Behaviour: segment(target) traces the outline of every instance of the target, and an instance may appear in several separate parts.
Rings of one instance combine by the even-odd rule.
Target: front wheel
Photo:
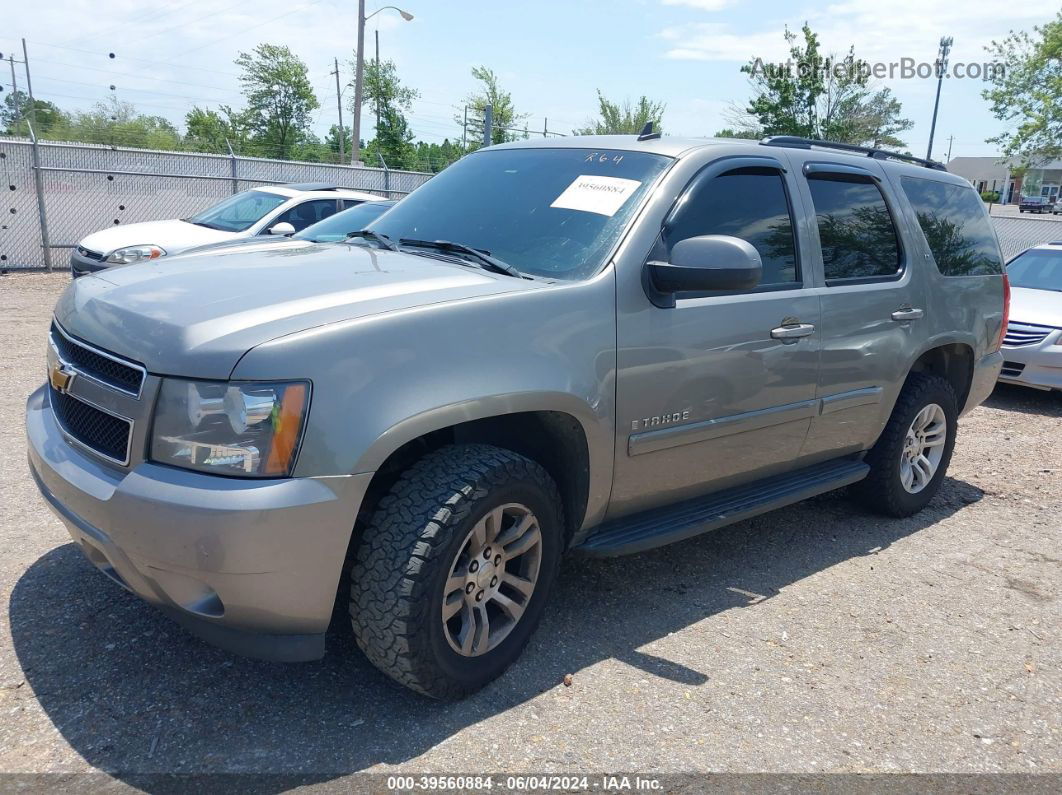
[[[957,402],[953,388],[948,381],[938,376],[913,372],[908,377],[884,431],[865,459],[871,468],[868,477],[856,485],[855,492],[861,501],[873,510],[894,517],[909,517],[924,508],[939,490],[951,458],[957,431]]]
[[[556,577],[564,536],[559,493],[548,473],[536,463],[513,452],[484,444],[450,445],[424,457],[403,474],[381,502],[359,542],[352,571],[350,614],[357,643],[372,663],[398,682],[433,698],[455,698],[470,693],[496,678],[518,657],[536,627]]]

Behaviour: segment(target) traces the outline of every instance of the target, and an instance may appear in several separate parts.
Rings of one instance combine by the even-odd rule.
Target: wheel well
[[[589,451],[584,431],[580,423],[572,416],[561,412],[542,411],[514,413],[469,421],[432,432],[406,443],[389,455],[374,475],[363,501],[358,518],[360,525],[368,520],[379,501],[412,463],[427,453],[448,444],[461,443],[486,443],[509,449],[539,463],[553,478],[561,494],[568,539],[581,525],[585,515],[589,492]]]
[[[972,349],[966,344],[954,343],[933,348],[923,353],[911,368],[911,372],[921,372],[940,376],[949,381],[956,395],[959,413],[963,410],[971,387],[974,364],[974,355]]]

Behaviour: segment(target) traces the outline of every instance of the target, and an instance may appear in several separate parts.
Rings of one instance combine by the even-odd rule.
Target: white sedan
[[[1009,321],[1002,349],[1005,358],[999,380],[1042,389],[1062,390],[1062,241],[1033,247],[1008,262],[1007,271],[1012,290]]]
[[[260,235],[291,235],[338,212],[366,201],[380,201],[382,196],[342,188],[328,184],[310,183],[259,187],[233,195],[189,218],[144,222],[116,226],[93,233],[82,239],[71,254],[71,270],[74,277],[116,266],[151,260],[208,244],[251,238]]]

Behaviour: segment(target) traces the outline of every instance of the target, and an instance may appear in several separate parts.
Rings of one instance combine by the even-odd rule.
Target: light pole
[[[943,77],[947,67],[947,60],[953,41],[953,37],[947,36],[940,39],[937,66],[938,85],[937,86],[928,145],[926,159],[932,159],[932,150],[938,111],[941,89]]]
[[[394,6],[384,6],[366,17],[365,12],[365,0],[358,0],[358,18],[355,81],[355,91],[352,128],[351,165],[357,165],[360,161],[360,130],[361,108],[363,99],[364,43],[364,37],[365,23],[371,18],[382,11],[390,9],[397,11],[405,21],[412,21],[414,17],[408,12]]]

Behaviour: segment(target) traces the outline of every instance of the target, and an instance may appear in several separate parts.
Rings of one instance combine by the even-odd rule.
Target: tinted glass
[[[288,201],[288,197],[264,191],[252,190],[234,195],[186,220],[192,223],[214,229],[237,232],[246,230],[275,208]]]
[[[1062,249],[1032,249],[1018,256],[1007,265],[1007,272],[1011,285],[1015,287],[1049,290],[1062,292]]]
[[[915,212],[939,271],[946,276],[956,276],[997,274],[1002,272],[1002,257],[983,202],[973,189],[926,179],[904,177],[901,182],[903,189]]]
[[[900,250],[896,230],[883,196],[873,182],[856,177],[831,175],[822,177],[809,177],[808,181],[815,209],[821,245],[826,279],[831,280],[894,276],[900,269]]]
[[[279,215],[268,224],[270,228],[279,223],[285,222],[291,224],[296,232],[304,230],[309,226],[335,214],[337,207],[335,199],[306,201],[287,210]],[[268,229],[262,231],[268,234]]]
[[[489,150],[472,154],[443,170],[370,225],[372,229],[397,241],[402,238],[446,240],[485,250],[527,274],[562,279],[581,279],[596,273],[627,226],[643,195],[671,160],[663,156],[639,152],[564,148],[522,149]]]
[[[360,203],[349,209],[340,212],[295,234],[293,238],[309,240],[315,242],[332,242],[344,240],[349,233],[364,229],[367,225],[393,206],[394,202],[368,202]]]
[[[796,283],[798,279],[793,225],[783,179],[779,172],[765,168],[748,168],[731,171],[701,183],[688,195],[664,231],[663,238],[668,251],[679,241],[695,236],[710,235],[726,235],[740,238],[752,244],[760,254],[763,265],[762,284]]]

